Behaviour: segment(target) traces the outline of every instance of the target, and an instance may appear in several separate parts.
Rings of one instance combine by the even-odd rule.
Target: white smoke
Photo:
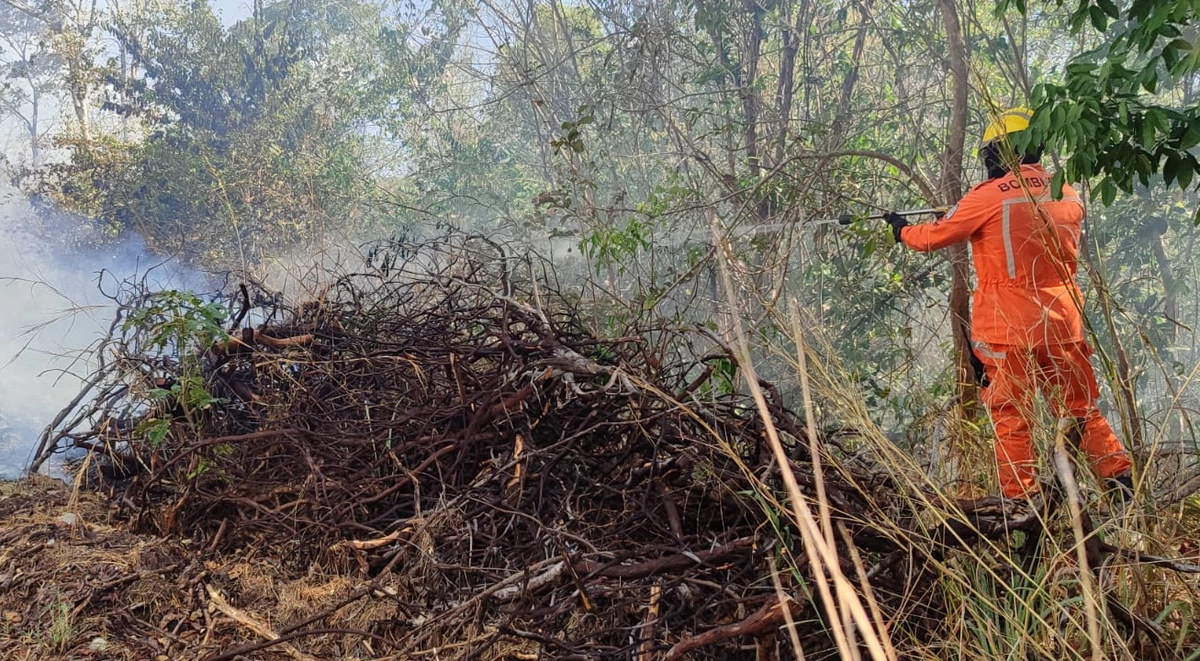
[[[204,286],[204,279],[169,260],[147,255],[139,240],[131,239],[103,250],[71,251],[68,235],[84,224],[65,215],[49,221],[35,212],[28,199],[6,185],[0,184],[0,478],[15,478],[27,466],[41,431],[76,394],[95,363],[87,352],[110,326],[113,309],[97,287],[102,271],[108,284],[150,272],[150,280],[158,286],[196,288]]]

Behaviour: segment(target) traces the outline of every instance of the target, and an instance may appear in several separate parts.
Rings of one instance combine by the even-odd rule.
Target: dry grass
[[[291,508],[253,503],[226,523],[204,513],[166,538],[131,535],[105,499],[44,481],[0,490],[0,605],[8,622],[0,635],[3,658],[94,658],[99,638],[106,658],[486,659],[588,657],[644,661],[689,658],[891,658],[968,661],[1003,658],[1196,660],[1199,576],[1151,565],[1134,552],[1195,562],[1200,506],[1188,499],[1159,509],[1147,495],[1170,478],[1152,465],[1138,505],[1125,517],[1110,516],[1086,475],[1078,475],[1077,503],[1036,510],[1018,529],[1020,507],[954,500],[994,491],[987,427],[940,414],[946,440],[930,462],[891,444],[801,311],[773,317],[776,334],[747,334],[734,326],[724,329],[738,379],[757,385],[750,355],[768,355],[793,369],[803,415],[780,409],[779,394],[758,389],[719,409],[675,383],[656,381],[629,360],[616,361],[633,389],[616,394],[541,381],[530,405],[480,427],[497,443],[472,470],[453,477],[447,462],[406,495],[412,507],[330,536],[311,562],[296,562],[296,539],[275,534],[276,543],[232,543],[234,526],[292,525]],[[449,400],[488,411],[453,378],[456,364],[418,364],[425,352],[409,351],[405,360],[426,395],[435,376],[444,379]],[[611,442],[624,452],[615,474],[597,475],[593,450],[578,452],[582,439],[613,433],[619,420],[627,432]],[[248,462],[278,457],[280,447],[326,452],[338,449],[333,433],[258,447],[238,440]],[[503,426],[518,420],[538,429],[545,415],[577,405],[579,415],[543,423],[544,439]],[[749,544],[713,562],[693,558],[732,537]],[[315,472],[323,472],[322,490],[346,486],[328,478],[332,459],[322,470],[299,468],[292,477],[309,489]],[[140,484],[151,519],[164,516],[163,491]],[[806,434],[800,418],[846,429],[835,439]],[[546,496],[533,477],[571,496],[550,506],[523,510]],[[560,439],[565,422],[603,417],[603,425]],[[628,574],[619,571],[684,559],[685,569]],[[646,411],[668,411],[670,425],[646,424]],[[636,404],[611,414],[603,407],[627,396]],[[271,482],[236,497],[269,497]],[[735,283],[726,281],[732,309],[739,306]],[[667,473],[678,483],[657,485],[650,476]],[[66,508],[78,515],[75,525],[58,521]],[[540,329],[535,309],[521,323]],[[372,473],[385,488],[396,475]],[[322,362],[335,375],[344,361]],[[595,385],[578,373],[571,385]],[[1042,444],[1056,440],[1048,425]],[[403,437],[388,433],[388,449]],[[354,419],[344,429],[368,428]]]
[[[105,495],[85,492],[72,498],[72,489],[58,480],[37,476],[27,480],[0,484],[0,658],[18,660],[118,659],[136,661],[151,659],[202,659],[235,645],[262,640],[244,627],[213,610],[203,588],[211,585],[254,619],[279,627],[337,603],[362,586],[362,581],[351,576],[316,573],[296,579],[283,576],[276,560],[213,554],[187,539],[168,539],[130,533]],[[338,611],[328,622],[331,627],[357,628],[398,616],[396,601],[369,597]],[[371,658],[342,654],[357,643],[335,634],[307,638],[304,647],[320,658]],[[265,650],[247,658],[264,659],[289,658],[284,652]],[[63,522],[65,514],[74,514],[77,523]]]

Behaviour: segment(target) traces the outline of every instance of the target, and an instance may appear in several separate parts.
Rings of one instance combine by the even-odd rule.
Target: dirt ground
[[[295,659],[376,658],[369,640],[336,632],[304,638],[305,651],[289,644],[227,657],[229,650],[277,637],[282,627],[335,605],[364,585],[350,578],[315,574],[291,581],[266,558],[218,556],[187,539],[177,541],[130,533],[117,516],[116,506],[97,493],[78,493],[59,480],[36,476],[30,480],[0,483],[0,658],[10,661],[92,659],[150,660],[203,659]],[[331,629],[354,627],[354,621],[377,621],[388,617],[389,602],[366,596],[325,621]]]

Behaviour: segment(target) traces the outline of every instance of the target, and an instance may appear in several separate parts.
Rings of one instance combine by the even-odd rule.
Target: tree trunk
[[[860,66],[863,59],[868,26],[873,0],[866,0],[860,7],[860,20],[852,52],[852,65],[843,82],[841,88],[837,113],[832,124],[832,144],[835,149],[846,143],[845,131],[849,122],[853,92],[859,76]]]
[[[762,19],[763,9],[757,0],[744,0],[744,7],[750,18],[750,25],[745,38],[744,51],[744,63],[742,68],[739,94],[742,102],[745,125],[744,134],[746,162],[754,176],[761,176],[762,166],[758,143],[759,93],[755,88],[763,34]]]
[[[778,167],[786,157],[786,145],[794,96],[795,74],[795,65],[799,47],[799,40],[797,35],[803,27],[799,22],[799,16],[794,27],[790,24],[791,18],[790,8],[786,15],[781,35],[782,51],[780,62],[776,97],[778,113],[778,124],[774,141],[774,155],[771,167]],[[805,14],[803,8],[798,16]]]
[[[98,19],[97,0],[91,0],[64,7],[65,13],[59,19],[58,23],[48,23],[55,33],[56,49],[66,62],[67,72],[66,85],[80,133],[80,147],[85,151],[89,151],[92,141],[90,120],[88,115],[92,80],[94,72],[93,53],[89,52],[89,45]]]
[[[1177,290],[1170,262],[1165,250],[1162,233],[1156,232],[1151,241],[1152,250],[1155,256],[1156,262],[1163,285],[1164,295],[1164,314],[1171,326],[1170,341],[1167,351],[1172,351],[1178,335],[1178,322],[1179,316],[1177,298],[1178,300]]]
[[[949,135],[944,154],[940,191],[946,204],[955,204],[962,195],[962,174],[968,105],[968,74],[966,52],[959,17],[953,0],[938,0],[946,31],[952,87],[952,116]],[[969,268],[968,250],[965,244],[958,244],[949,248],[952,273],[950,301],[950,318],[960,405],[972,414],[978,400],[978,389],[971,373]]]
[[[31,110],[30,119],[28,123],[30,138],[31,167],[35,168],[40,165],[39,124],[40,95],[36,86],[31,79]]]
[[[90,150],[91,140],[90,125],[87,113],[87,105],[88,93],[86,87],[78,87],[73,85],[70,91],[74,112],[79,125],[81,145],[84,150]]]

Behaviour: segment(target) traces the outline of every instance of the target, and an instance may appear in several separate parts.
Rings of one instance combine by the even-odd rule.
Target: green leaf
[[[167,419],[157,419],[150,427],[147,431],[147,439],[152,447],[160,447],[163,443],[170,428],[170,421]]]
[[[1162,171],[1164,183],[1168,185],[1176,178],[1180,163],[1179,159],[1173,155],[1169,155],[1163,165]]]
[[[1086,59],[1075,58],[1066,65],[1066,70],[1068,74],[1079,75],[1089,74],[1097,69],[1099,65],[1094,61]]]
[[[1169,72],[1174,70],[1179,61],[1179,56],[1178,51],[1169,44],[1161,50],[1161,56]]]
[[[1171,40],[1163,49],[1170,48],[1175,50],[1188,51],[1192,50],[1194,46],[1190,41],[1182,38]]]
[[[1088,11],[1092,26],[1099,32],[1104,32],[1107,27],[1108,18],[1105,12],[1100,7],[1093,5],[1089,7]]]
[[[1177,75],[1194,71],[1200,68],[1200,49],[1193,49],[1188,54],[1181,62],[1178,71],[1174,72]]]
[[[1134,160],[1135,167],[1134,168],[1142,185],[1149,185],[1149,176],[1154,173],[1155,167],[1147,154],[1143,153],[1139,153]]]
[[[1117,187],[1110,177],[1105,177],[1101,182],[1098,188],[1100,195],[1101,201],[1104,206],[1111,206],[1115,199],[1117,191]]]
[[[1113,0],[1097,0],[1099,7],[1110,17],[1114,19],[1118,19],[1120,14],[1118,7]]]
[[[1147,92],[1154,93],[1157,87],[1158,77],[1157,70],[1152,63],[1143,73],[1142,81],[1141,82],[1142,86]]]
[[[1057,200],[1061,200],[1063,196],[1063,189],[1065,182],[1065,172],[1061,170],[1053,175],[1050,186],[1053,199]]]
[[[1154,124],[1151,119],[1151,113],[1147,112],[1143,117],[1141,129],[1141,137],[1142,145],[1147,147],[1154,144],[1156,135]]]
[[[1193,163],[1183,163],[1181,168],[1177,171],[1177,178],[1179,185],[1182,189],[1187,189],[1191,184],[1195,171]]]
[[[1188,123],[1188,127],[1180,141],[1179,147],[1183,150],[1187,150],[1200,144],[1200,121],[1192,121]]]
[[[1140,174],[1147,175],[1153,173],[1154,169],[1152,162],[1147,154],[1143,153],[1139,153],[1135,159],[1135,170]]]

